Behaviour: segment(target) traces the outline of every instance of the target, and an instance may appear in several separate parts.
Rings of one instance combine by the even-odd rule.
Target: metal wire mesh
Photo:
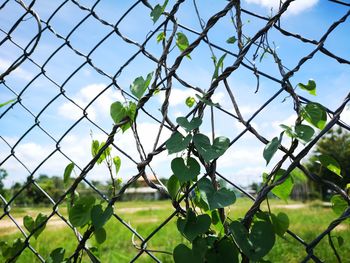
[[[166,195],[168,190],[159,182],[155,183],[145,174],[158,173],[152,167],[153,162],[166,151],[165,145],[161,138],[165,133],[169,134],[179,129],[170,118],[172,97],[186,95],[171,93],[174,85],[204,95],[208,100],[217,94],[219,89],[225,91],[225,98],[232,102],[233,108],[226,108],[216,104],[210,106],[200,103],[185,116],[190,116],[198,111],[203,115],[208,113],[211,130],[215,134],[213,118],[219,122],[224,115],[230,122],[242,125],[239,132],[229,128],[223,132],[229,136],[231,149],[250,134],[256,138],[256,143],[264,145],[270,141],[254,127],[254,121],[269,110],[270,105],[289,95],[293,99],[289,106],[297,112],[299,106],[310,101],[295,92],[292,84],[292,77],[304,68],[306,63],[321,53],[329,61],[334,61],[345,67],[349,65],[350,61],[326,48],[325,43],[339,26],[350,16],[349,3],[338,1],[330,1],[345,14],[334,20],[317,41],[291,32],[283,26],[280,20],[292,1],[288,0],[281,4],[279,11],[269,18],[242,8],[239,0],[223,2],[220,9],[207,11],[205,19],[195,1],[170,1],[167,10],[157,23],[145,22],[154,6],[145,0],[128,3],[108,3],[116,9],[109,10],[102,0],[82,2],[72,0],[58,1],[48,4],[43,1],[6,0],[0,6],[0,16],[5,16],[7,12],[13,12],[8,23],[0,26],[1,38],[0,46],[4,50],[11,50],[11,62],[3,67],[0,77],[0,88],[15,100],[1,111],[0,117],[2,134],[7,125],[18,126],[18,137],[11,141],[8,136],[0,135],[1,142],[4,146],[0,166],[4,167],[11,162],[22,169],[28,176],[26,183],[12,195],[10,199],[0,196],[4,209],[0,216],[0,221],[7,218],[14,223],[25,239],[25,245],[19,254],[28,248],[42,263],[46,260],[31,245],[33,235],[26,232],[11,214],[11,209],[22,192],[30,188],[36,188],[53,207],[47,221],[58,216],[72,231],[72,235],[78,238],[76,249],[71,258],[76,260],[82,250],[90,253],[86,242],[92,233],[91,229],[80,234],[60,212],[65,197],[75,190],[83,182],[105,201],[114,204],[139,177],[143,177],[149,186]],[[155,70],[155,77],[148,92],[137,104],[138,114],[157,125],[159,132],[149,149],[144,149],[144,141],[139,136],[140,127],[135,123],[132,130],[137,147],[138,158],[114,138],[122,123],[112,126],[95,118],[94,108],[104,106],[98,101],[112,90],[117,91],[122,99],[138,101],[125,87],[139,74],[138,67]],[[97,188],[88,177],[102,152],[110,146],[135,167],[134,173],[114,196],[109,196]],[[281,146],[280,151],[284,154],[273,170],[279,169],[286,160],[291,160],[281,181],[296,167],[300,168],[310,179],[328,187],[339,194],[350,204],[349,196],[337,186],[311,173],[300,162],[325,133],[337,125],[349,131],[349,125],[340,120],[340,116],[350,98],[346,93],[336,109],[327,109],[330,120],[326,126],[311,142],[295,151],[297,145],[293,145],[288,149]],[[73,162],[80,172],[70,187],[55,200],[37,184],[37,174],[56,158],[63,163]],[[294,66],[289,69],[278,56],[274,53],[274,71],[268,68],[260,67],[257,63],[259,52],[270,49],[269,36],[278,34],[307,45],[307,55],[296,55]],[[257,93],[261,92],[260,82],[268,81],[273,87],[263,103],[247,116],[242,113],[233,94],[234,90],[230,79],[237,71],[249,76],[248,83],[255,83]],[[66,151],[67,140],[78,128],[86,130],[86,126],[107,136],[105,145],[96,156],[84,164],[77,163],[74,153]],[[225,63],[230,64],[213,80],[206,83],[206,91],[198,85],[202,76],[193,77],[181,67],[188,69],[191,62],[186,58],[189,54],[196,63],[196,56],[211,55],[227,53]],[[115,223],[120,223],[140,240],[141,244],[129,261],[135,261],[145,254],[155,261],[160,262],[155,252],[147,248],[147,243],[169,222],[181,212],[180,200],[162,223],[147,236],[141,236],[131,225],[118,215],[118,208],[114,214]],[[243,220],[246,224],[256,212],[271,190],[272,185],[264,185],[255,198],[238,185],[230,176],[221,171],[219,164],[211,180],[222,179],[254,201]],[[39,163],[27,163],[16,150],[34,134],[38,134],[50,146]],[[306,251],[305,262],[311,259],[316,262],[322,262],[312,251],[323,238],[350,215],[349,208],[311,242],[306,242],[295,233],[288,231],[289,235],[302,244]],[[231,19],[235,21],[238,45],[234,48],[222,44],[218,28]],[[79,81],[89,84],[89,73],[102,84],[84,102],[77,100],[75,95]],[[57,123],[53,129],[49,118],[57,104],[67,105],[72,114],[70,120]],[[181,54],[172,49],[172,39],[180,31],[189,35],[191,40],[188,47]],[[200,27],[196,29],[177,19],[177,15],[188,12],[198,18]],[[258,29],[248,38],[242,29],[242,17],[256,22]],[[153,93],[157,90],[162,94],[160,111],[154,107]],[[156,36],[163,31],[170,37],[155,48]],[[37,86],[46,85],[47,94],[41,96]],[[122,54],[127,58],[123,62],[117,58]],[[92,23],[99,31],[90,31]],[[18,117],[20,123],[14,123],[13,119]],[[45,46],[50,41],[55,44]],[[191,188],[183,198],[190,193]],[[29,72],[22,68],[29,68]]]

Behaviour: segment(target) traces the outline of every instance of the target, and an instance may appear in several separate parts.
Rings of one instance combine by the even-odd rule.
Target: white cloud
[[[111,104],[117,100],[124,101],[124,100],[120,92],[114,91],[112,89],[108,89],[95,100],[91,106],[87,109],[87,113],[90,119],[95,120],[101,115],[109,116],[109,109]],[[91,84],[84,87],[75,95],[71,98],[82,108],[85,108],[102,90],[106,88],[106,84]],[[83,115],[83,111],[77,106],[70,102],[66,102],[61,105],[58,109],[58,114],[66,119],[75,120],[79,118]]]
[[[32,79],[34,77],[32,73],[24,69],[20,66],[15,69],[15,70],[11,72],[11,75],[16,77],[16,78],[28,81]],[[6,71],[12,64],[13,62],[10,61],[5,59],[0,58],[0,73],[2,73]]]
[[[350,105],[347,105],[349,106],[345,109],[344,110],[341,114],[340,117],[340,119],[348,125],[350,125]]]
[[[296,15],[301,13],[315,6],[318,2],[318,0],[295,0],[295,1],[291,3],[288,9],[287,13],[291,15]],[[278,10],[280,2],[280,0],[244,0],[248,3],[252,3],[257,4],[269,9],[273,8],[274,12]]]

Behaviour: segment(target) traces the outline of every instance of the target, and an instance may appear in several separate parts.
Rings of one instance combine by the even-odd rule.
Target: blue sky
[[[47,77],[43,76],[37,66],[28,60],[5,78],[5,85],[0,83],[0,102],[14,98],[23,88],[28,87],[21,96],[24,107],[17,103],[0,120],[0,162],[6,161],[0,166],[8,171],[10,176],[6,180],[6,186],[25,179],[34,170],[36,178],[41,172],[50,175],[61,175],[69,160],[59,152],[49,155],[57,149],[55,141],[36,126],[26,136],[19,141],[22,135],[30,129],[43,108],[48,106],[39,116],[40,126],[57,141],[83,115],[83,111],[61,95],[52,104],[47,104],[60,93],[60,85],[64,88],[66,96],[83,108],[111,83],[110,79],[100,74],[87,64],[82,67],[70,79],[70,74],[87,61],[67,47],[59,48],[64,42],[47,29],[42,34],[39,44],[30,58],[41,66],[47,61],[44,67]],[[312,96],[301,90],[296,90],[299,94],[333,109],[337,107],[349,91],[350,68],[318,53],[314,59],[306,63],[291,80],[293,85],[315,78],[317,85],[317,97]],[[262,155],[264,145],[251,135],[246,133],[218,162],[218,171],[242,186],[261,180],[261,173],[270,170],[278,159],[278,153],[267,168]],[[331,24],[345,14],[347,9],[327,1],[312,0],[308,1],[296,0],[281,22],[283,28],[317,41]],[[260,78],[260,90],[255,94],[256,82],[254,75],[247,69],[241,67],[228,78],[244,117],[249,118],[280,86],[264,77]],[[106,135],[85,118],[63,138],[60,144],[60,150],[82,168],[90,161],[91,132],[94,139],[106,140]],[[265,138],[272,139],[282,131],[278,124],[292,124],[296,118],[291,99],[283,92],[278,98],[259,114],[252,124]],[[112,76],[138,49],[112,34],[93,51],[90,57],[94,65]],[[202,44],[191,54],[192,60],[185,59],[178,71],[178,75],[189,83],[204,90],[208,89],[214,69],[208,45]],[[103,25],[93,17],[89,17],[69,37],[70,44],[78,51],[87,55],[95,45],[111,32],[111,28]],[[149,15],[149,10],[140,3],[118,27],[122,34],[141,44],[147,35],[156,28],[159,22],[154,25]],[[292,69],[299,60],[313,49],[313,45],[300,43],[292,38],[283,36],[273,29],[269,34],[269,42],[275,44],[285,66]],[[108,132],[112,126],[109,110],[110,104],[123,99],[118,89],[110,88],[97,98],[87,110],[90,119]],[[66,37],[71,31],[88,13],[80,9],[70,0],[49,21],[56,34]],[[126,67],[116,79],[119,86],[128,92],[132,80],[155,70],[156,64],[141,54]],[[350,59],[349,37],[350,27],[347,20],[326,41],[325,47],[339,56]],[[185,115],[189,111],[184,102],[187,96],[193,96],[194,92],[174,81],[170,103],[169,116],[175,122],[176,117]],[[113,25],[133,2],[104,0],[95,7],[96,14]],[[225,43],[227,38],[236,34],[228,15],[216,24],[209,34],[210,41],[235,53],[238,47]],[[151,151],[159,125],[141,112],[138,117],[138,126],[141,139],[147,152]],[[244,127],[215,109],[216,136],[222,135],[233,139]],[[12,40],[24,48],[38,32],[34,19],[28,19],[20,24],[12,34]],[[23,14],[23,9],[13,0],[0,11],[1,30],[8,31],[16,20]],[[195,14],[192,1],[186,1],[180,8],[177,17],[179,22],[197,31],[201,30]],[[0,72],[4,71],[23,52],[9,41],[5,41],[0,50]],[[278,0],[244,0],[241,7],[257,12],[262,15],[270,15]],[[197,3],[204,21],[223,8],[227,1],[203,0]],[[154,158],[153,167],[159,177],[170,177],[170,162],[173,157],[165,152]],[[134,139],[130,131],[123,134],[117,134],[115,143],[138,161]],[[33,8],[45,22],[62,1],[36,1]],[[247,36],[252,36],[266,23],[250,16],[242,14],[243,30]],[[115,149],[112,153],[122,158],[122,166],[119,175],[125,180],[137,173],[136,166]],[[278,69],[269,55],[260,62],[256,61],[257,68],[280,79]],[[234,113],[224,87],[220,85],[212,98],[223,108]],[[164,96],[161,92],[150,100],[145,108],[160,119],[159,109]],[[108,175],[106,166],[98,166],[88,175],[89,179],[107,181]],[[162,50],[154,36],[145,48],[156,57],[160,57]],[[205,117],[201,132],[210,135],[209,118]],[[180,54],[176,48],[169,54],[168,65]],[[342,120],[350,124],[350,111],[346,110],[342,116]],[[197,36],[182,29],[191,43]],[[225,67],[233,63],[235,58],[227,56],[224,62]],[[164,130],[161,136],[161,143],[167,139],[171,132]],[[95,1],[78,1],[90,9]],[[15,155],[24,165],[20,164],[11,154],[11,149],[6,142],[14,148]],[[220,57],[223,53],[215,49],[215,56]],[[0,110],[0,115],[8,108],[3,106]],[[162,1],[149,1],[153,6]],[[169,1],[168,10],[175,2]],[[247,57],[251,60],[254,49]],[[284,140],[284,145],[288,146],[289,140]],[[47,161],[41,165],[42,160],[48,157]],[[0,32],[0,37],[5,38],[4,34]],[[25,108],[33,113],[33,117]],[[56,51],[55,55],[48,59]]]

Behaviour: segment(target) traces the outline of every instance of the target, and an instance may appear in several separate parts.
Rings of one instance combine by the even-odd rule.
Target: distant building
[[[148,185],[142,176],[137,179],[137,180],[133,185],[133,187],[129,187],[124,193],[122,196],[122,200],[124,201],[133,200],[159,200],[163,197],[160,192],[157,191],[157,190],[150,187]],[[154,183],[158,183],[158,182],[154,175],[147,175],[148,179]]]

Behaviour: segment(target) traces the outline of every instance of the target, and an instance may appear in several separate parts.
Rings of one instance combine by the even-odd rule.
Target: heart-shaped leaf
[[[273,226],[275,233],[282,237],[288,229],[289,225],[289,220],[288,215],[282,212],[281,212],[276,215],[275,214],[271,214],[271,217]]]
[[[64,262],[64,259],[65,249],[61,247],[59,248],[57,248],[50,253],[49,258],[44,262],[47,263],[60,263]]]
[[[46,224],[47,216],[41,213],[39,213],[36,218],[34,222],[34,220],[31,216],[27,215],[23,218],[23,224],[28,231],[32,233],[35,229],[35,231],[33,235],[34,236],[36,240],[41,233],[42,233],[46,226]]]
[[[315,132],[313,128],[307,125],[300,124],[295,126],[295,136],[303,142],[305,143],[309,142],[312,138]]]
[[[229,226],[236,243],[242,251],[250,260],[254,261],[258,261],[263,257],[271,250],[274,245],[275,241],[275,236],[272,225],[268,222],[263,221],[259,221],[255,222],[249,234],[247,230],[239,221],[233,221]]]
[[[197,216],[196,215],[192,210],[188,210],[187,214],[185,219],[181,218],[178,218],[177,223],[177,227],[180,233],[185,237],[191,242],[198,236],[207,232],[208,231],[211,224],[211,219],[209,215],[205,214]]]
[[[179,50],[182,52],[189,46],[189,42],[187,37],[184,33],[180,32],[179,31],[176,35],[176,44]],[[185,56],[189,58],[190,60],[191,58],[189,54]]]
[[[67,165],[64,172],[64,176],[62,177],[64,177],[63,181],[65,186],[69,183],[69,180],[72,172],[74,168],[74,163],[71,163]]]
[[[87,196],[85,197],[80,197],[70,209],[69,212],[69,219],[71,223],[74,227],[78,227],[83,226],[89,222],[91,218],[91,210],[95,202],[95,198],[91,196]]]
[[[31,232],[32,232],[32,231],[35,227],[35,223],[32,217],[28,215],[24,216],[23,220],[23,224],[28,231]]]
[[[188,122],[187,118],[183,117],[178,117],[176,120],[176,121],[180,126],[184,128],[186,132],[189,132],[199,127],[202,123],[202,122],[201,118],[196,117],[194,118],[189,122]]]
[[[316,82],[314,80],[310,79],[307,84],[305,84],[299,83],[298,86],[299,87],[304,90],[308,91],[311,95],[316,95]]]
[[[282,139],[283,133],[281,133],[280,137],[275,137],[268,143],[264,149],[263,154],[263,156],[266,161],[266,165],[268,165],[268,164],[278,149],[279,145],[280,146]]]
[[[132,123],[135,119],[136,114],[137,106],[134,102],[129,102],[128,106],[123,105],[121,102],[118,101],[111,104],[110,109],[110,114],[114,122],[114,123],[118,123],[124,119],[124,118],[129,117],[130,121],[126,123],[121,126],[122,131],[124,132],[129,128],[130,128]]]
[[[230,239],[226,238],[220,240],[214,244],[214,247],[208,251],[206,255],[206,259],[208,263],[218,263],[216,262],[225,263],[234,263],[239,262],[238,255],[238,251],[236,247]]]
[[[153,76],[153,72],[152,72],[147,75],[146,79],[145,79],[141,76],[136,78],[130,87],[130,89],[133,95],[139,99],[141,98],[147,89],[150,83]]]
[[[332,172],[336,174],[341,177],[342,177],[341,172],[341,168],[337,160],[332,157],[332,156],[325,154],[318,156],[318,160],[321,162],[322,166],[323,166]]]
[[[102,244],[106,239],[106,232],[104,228],[102,227],[94,230],[94,235],[97,242],[97,243]]]
[[[179,181],[175,175],[172,175],[169,179],[167,183],[167,188],[170,195],[174,201],[178,193],[181,186]]]
[[[335,214],[340,215],[349,207],[348,203],[339,195],[334,195],[333,197],[332,195],[331,201],[330,199],[332,205],[332,209]]]
[[[192,138],[192,136],[190,135],[185,136],[187,137],[183,137],[180,132],[176,132],[171,135],[171,136],[166,142],[166,148],[168,149],[168,153],[171,154],[179,152],[185,150],[189,144]]]
[[[113,214],[113,207],[109,205],[108,205],[104,211],[103,210],[101,205],[96,205],[92,207],[91,212],[91,217],[92,223],[96,230],[97,229],[102,228],[111,217]]]
[[[41,213],[39,213],[36,218],[35,223],[35,228],[39,227],[40,225],[40,228],[35,231],[34,236],[35,238],[39,238],[37,237],[42,233],[46,226],[47,215],[45,215]]]
[[[154,23],[158,22],[157,21],[164,11],[168,2],[168,0],[165,0],[164,4],[162,6],[158,4],[155,6],[150,15]]]
[[[228,138],[222,136],[220,137],[215,138],[215,139],[212,146],[208,137],[202,134],[197,134],[193,136],[193,141],[196,148],[199,153],[207,163],[209,161],[217,158],[224,154],[225,152],[228,148],[230,144],[230,142]]]
[[[113,159],[113,161],[115,168],[116,175],[118,174],[121,166],[121,160],[119,156],[115,156]]]
[[[316,127],[322,130],[325,126],[327,121],[327,114],[325,109],[322,105],[317,103],[309,102],[306,106],[301,109],[301,113],[303,118],[308,122]]]
[[[171,168],[174,174],[178,179],[180,183],[181,184],[185,182],[187,182],[196,178],[200,173],[200,166],[198,162],[194,158],[190,157],[187,160],[187,164],[185,164],[184,159],[180,157],[173,159],[171,163]]]
[[[117,101],[117,102],[112,103],[110,107],[110,114],[114,122],[115,123],[119,123],[122,119],[126,117],[127,115],[126,111],[127,111],[123,104],[121,102]]]
[[[290,195],[292,191],[294,184],[293,178],[289,175],[285,181],[281,184],[274,187],[271,192],[275,195],[281,199],[286,201]],[[274,179],[274,182],[278,180],[279,180],[279,178],[283,176],[286,171],[282,169],[281,169],[277,171],[277,172]]]
[[[202,178],[198,183],[197,185],[200,192],[201,197],[208,206],[210,210],[213,210],[219,208],[223,208],[232,204],[236,201],[236,197],[234,191],[230,190],[226,188],[222,188],[218,190],[215,190],[210,180],[206,178]]]
[[[174,260],[175,263],[201,263],[204,261],[200,261],[200,259],[194,254],[192,250],[185,245],[183,244],[178,244],[180,245],[176,246],[173,252],[173,256]]]

